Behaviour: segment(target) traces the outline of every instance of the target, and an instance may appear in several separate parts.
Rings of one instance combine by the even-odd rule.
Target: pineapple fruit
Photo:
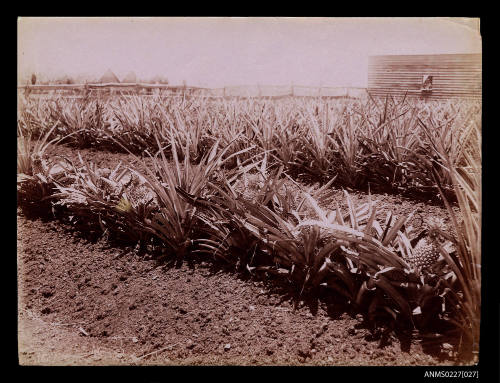
[[[431,267],[438,261],[440,254],[439,248],[444,242],[444,238],[440,235],[440,231],[445,231],[445,226],[443,220],[438,218],[430,219],[428,224],[429,228],[427,237],[422,238],[415,246],[412,253],[409,256],[408,260],[411,266],[418,269]]]

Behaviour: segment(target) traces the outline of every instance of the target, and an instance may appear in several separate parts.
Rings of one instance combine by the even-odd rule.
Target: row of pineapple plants
[[[449,168],[444,165],[440,155],[436,153],[436,141],[442,142],[443,154],[448,155],[453,165],[460,165],[464,158],[464,145],[470,132],[470,126],[480,123],[480,103],[463,101],[449,102],[425,102],[407,98],[399,99],[336,100],[308,99],[265,100],[259,99],[202,100],[194,98],[142,98],[138,96],[118,96],[113,98],[81,100],[75,99],[24,99],[18,121],[25,134],[41,135],[54,127],[51,138],[66,137],[62,142],[78,148],[94,147],[142,154],[156,151],[156,136],[164,144],[167,156],[171,159],[174,145],[180,158],[188,145],[191,159],[196,164],[218,139],[223,147],[233,142],[230,150],[236,152],[247,149],[245,160],[259,153],[269,152],[269,163],[277,167],[283,165],[288,174],[297,179],[325,182],[336,176],[335,184],[347,187],[399,193],[430,199],[439,199],[433,176],[434,170],[448,198],[454,198],[453,185]],[[235,158],[225,166],[236,167]]]
[[[170,135],[167,146],[158,133],[155,137],[157,151],[148,155],[152,164],[149,168],[139,155],[136,160],[144,163],[140,171],[133,167],[119,165],[114,169],[99,169],[80,158],[77,164],[63,158],[52,162],[43,157],[52,130],[39,140],[34,140],[18,131],[18,192],[20,205],[28,208],[49,202],[52,208],[60,209],[67,215],[109,235],[145,246],[160,247],[170,259],[180,261],[188,255],[224,261],[248,272],[274,274],[295,285],[300,294],[325,290],[347,301],[371,323],[381,320],[444,342],[450,334],[460,340],[457,349],[478,352],[480,305],[480,147],[480,127],[473,125],[460,167],[446,154],[444,137],[436,141],[435,154],[449,171],[462,217],[457,217],[447,199],[439,169],[431,168],[433,178],[447,206],[457,234],[453,237],[438,224],[433,224],[424,232],[419,232],[409,224],[410,217],[393,217],[390,213],[384,221],[378,221],[375,200],[356,207],[346,191],[347,210],[325,210],[330,182],[318,189],[306,188],[293,181],[283,163],[273,164],[274,153],[270,147],[264,152],[254,152],[254,146],[240,146],[240,134],[224,145],[220,138],[196,161],[192,161],[192,143],[189,139],[179,148],[174,134]],[[290,183],[299,189],[290,190]],[[435,327],[444,324],[440,331]]]

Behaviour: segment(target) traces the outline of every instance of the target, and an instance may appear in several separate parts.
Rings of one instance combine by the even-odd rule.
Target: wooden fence
[[[294,85],[286,86],[230,86],[222,88],[208,88],[154,84],[138,84],[109,83],[105,84],[68,84],[46,85],[27,85],[17,87],[28,95],[57,95],[76,98],[91,97],[99,95],[109,96],[118,94],[131,95],[142,95],[151,96],[158,95],[168,97],[185,97],[186,95],[205,98],[232,97],[250,98],[255,97],[277,98],[286,97],[316,97],[339,98],[360,98],[366,94],[366,88],[328,87],[311,87]]]

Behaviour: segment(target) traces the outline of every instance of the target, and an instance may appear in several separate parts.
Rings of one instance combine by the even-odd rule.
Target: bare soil
[[[26,217],[18,210],[17,226],[18,270],[18,321],[19,361],[22,365],[451,365],[462,363],[437,345],[431,346],[402,333],[374,333],[341,301],[330,295],[309,301],[306,296],[296,307],[293,291],[283,284],[230,270],[210,260],[189,260],[179,267],[169,266],[145,254],[138,254],[133,248],[113,247],[103,238],[93,238],[61,221]],[[447,213],[440,207],[412,201],[397,196],[377,195],[382,214],[390,210],[399,215],[415,211],[424,216],[439,216],[448,221]],[[127,161],[127,155],[82,151],[82,155],[99,166],[112,168],[120,161]],[[49,153],[75,157],[71,149],[50,147]],[[367,196],[362,193],[351,193],[354,203],[366,201]],[[338,203],[345,203],[342,191],[338,191]]]

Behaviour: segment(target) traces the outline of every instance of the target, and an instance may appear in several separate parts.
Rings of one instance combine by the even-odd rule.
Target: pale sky
[[[167,77],[171,84],[181,84],[184,79],[188,85],[211,87],[235,85],[269,85],[352,86],[367,87],[368,55],[399,54],[482,53],[481,38],[479,31],[479,19],[447,18],[190,18],[27,18],[18,18],[18,73],[22,78],[34,73],[52,77],[87,73],[99,78],[109,68],[121,79],[132,70],[140,78],[147,78],[159,74]]]

